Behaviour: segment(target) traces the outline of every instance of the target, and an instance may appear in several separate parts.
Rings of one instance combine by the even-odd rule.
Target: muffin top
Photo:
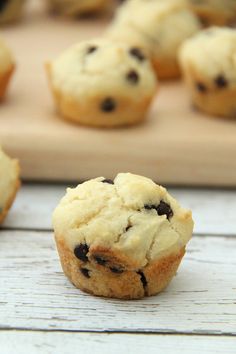
[[[216,27],[212,27],[198,33],[198,34],[188,40],[181,46],[179,55],[180,63],[183,68],[189,67],[194,72],[203,76],[209,81],[210,88],[225,88],[229,86],[236,86],[236,30],[232,28]]]
[[[13,62],[13,57],[11,52],[1,37],[0,38],[0,74],[3,73],[4,73],[12,66]]]
[[[92,99],[112,95],[115,99],[115,96],[129,98],[135,101],[139,101],[140,95],[144,98],[154,94],[157,83],[156,78],[148,59],[144,55],[139,48],[135,48],[123,43],[118,43],[105,39],[92,39],[77,44],[67,50],[57,59],[52,62],[50,68],[50,73],[53,87],[57,89],[64,94],[79,100],[83,103],[83,99]]]
[[[192,234],[193,224],[191,212],[180,207],[176,200],[169,195],[166,189],[156,184],[148,178],[128,173],[119,173],[113,181],[101,177],[87,181],[73,189],[68,189],[66,195],[54,211],[53,222],[56,238],[67,245],[80,258],[105,254],[116,259],[116,263],[131,270],[143,267],[162,256],[177,251],[185,246]]]

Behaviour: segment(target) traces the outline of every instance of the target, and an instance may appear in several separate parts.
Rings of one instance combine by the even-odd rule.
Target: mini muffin
[[[130,45],[141,47],[145,52],[149,54],[159,79],[168,79],[178,77],[180,73],[177,58],[177,52],[180,45],[183,41],[197,32],[201,29],[201,25],[198,19],[188,8],[187,3],[183,0],[132,0],[124,3],[120,8],[112,24],[106,33],[107,37],[117,40],[127,41]]]
[[[142,121],[145,117],[150,104],[157,88],[157,81],[149,61],[139,48],[120,43],[115,43],[105,39],[93,39],[78,44],[72,47],[65,52],[57,59],[47,65],[47,69],[49,80],[58,110],[65,118],[82,124],[101,127],[110,127],[133,124]]]
[[[25,0],[1,0],[0,3],[0,24],[3,24],[17,20],[21,15],[22,13],[23,3],[24,5]]]
[[[105,10],[109,7],[111,0],[46,0],[48,1],[49,9],[54,12],[63,15],[71,17],[77,17],[81,15],[101,12]]]
[[[114,181],[101,177],[87,181],[73,189],[68,189],[66,195],[54,211],[53,222],[57,247],[63,269],[66,275],[75,286],[84,291],[94,295],[126,299],[136,299],[156,294],[165,288],[176,273],[185,251],[185,247],[192,235],[193,225],[191,212],[182,208],[174,198],[169,195],[166,189],[156,184],[148,178],[128,173],[119,173]]]
[[[196,107],[209,114],[231,118],[236,118],[236,30],[231,28],[213,27],[203,31],[185,42],[181,48],[179,58],[185,80],[189,91],[192,97],[192,100]]]
[[[2,39],[0,37],[0,100],[4,97],[10,79],[14,69],[14,62],[13,57],[11,52]]]
[[[19,165],[17,160],[13,160],[6,155],[0,147],[0,223],[2,223],[6,215],[12,204],[15,197],[17,191],[20,185],[19,172]]]
[[[198,15],[202,22],[206,25],[223,25],[232,24],[236,19],[236,0],[188,0],[191,9]]]

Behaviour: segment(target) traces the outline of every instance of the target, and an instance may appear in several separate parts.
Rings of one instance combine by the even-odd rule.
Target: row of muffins
[[[187,0],[187,5],[200,19],[204,25],[230,25],[236,21],[236,5],[235,0],[206,0],[202,1],[196,0]],[[58,14],[65,15],[71,17],[77,17],[84,14],[91,13],[101,13],[114,6],[119,1],[105,0],[45,0],[49,10]],[[23,6],[25,5],[26,0],[2,0],[0,4],[0,23],[7,23],[18,19],[21,15]],[[150,2],[165,1],[163,0],[144,0]]]
[[[135,299],[156,294],[165,289],[175,274],[185,253],[186,245],[191,237],[193,229],[193,222],[191,212],[182,208],[176,200],[165,189],[147,178],[129,173],[119,173],[114,180],[99,177],[85,182],[74,188],[69,188],[52,215],[56,244],[64,273],[77,288],[94,295],[124,299]],[[0,148],[0,224],[2,223],[14,199],[20,184],[18,161],[9,158]]]
[[[94,39],[76,44],[67,50],[54,61],[47,63],[46,67],[50,85],[57,109],[64,118],[83,124],[102,127],[111,127],[138,123],[144,119],[152,101],[158,91],[159,85],[158,78],[162,79],[173,78],[179,75],[181,68],[194,104],[203,111],[210,114],[233,118],[236,114],[235,93],[235,85],[236,51],[235,46],[236,30],[228,27],[212,27],[202,31],[199,23],[192,13],[188,10],[182,1],[177,0],[157,1],[131,0],[122,6],[115,20],[106,31],[103,38]],[[0,98],[4,95],[10,77],[14,69],[14,61],[10,52],[4,43],[0,41]],[[135,16],[130,19],[131,9],[136,8]],[[174,31],[172,25],[179,30]]]

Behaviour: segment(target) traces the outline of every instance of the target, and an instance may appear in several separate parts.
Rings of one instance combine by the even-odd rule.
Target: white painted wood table
[[[196,224],[193,238],[188,246],[188,250],[176,277],[168,288],[160,295],[137,301],[121,301],[94,297],[83,293],[73,287],[62,273],[55,248],[51,226],[51,212],[65,191],[65,185],[51,185],[27,184],[22,187],[12,210],[0,232],[0,354],[23,354],[100,353],[104,354],[123,353],[175,353],[197,353],[236,353],[236,190],[184,189],[169,189],[184,205],[192,209]]]

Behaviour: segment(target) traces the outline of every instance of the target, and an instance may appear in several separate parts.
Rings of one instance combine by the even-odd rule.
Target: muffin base
[[[8,212],[12,205],[18,190],[19,189],[21,184],[20,179],[17,179],[13,187],[9,197],[3,209],[0,214],[0,225],[3,222],[8,213]],[[18,166],[18,170],[19,172],[19,168]]]
[[[163,80],[167,80],[176,79],[180,77],[180,69],[176,61],[175,60],[171,60],[167,58],[162,60],[157,60],[159,59],[152,58],[152,63],[154,70],[156,73],[158,79]]]
[[[0,100],[4,98],[9,82],[14,70],[14,65],[13,65],[4,73],[0,73]]]
[[[183,65],[183,71],[186,84],[190,92],[192,99],[193,104],[202,111],[210,115],[222,117],[232,119],[236,119],[236,87],[225,87],[217,88],[214,83],[214,82],[207,79],[193,68],[189,67]],[[197,83],[202,83],[207,90],[201,92],[197,88]]]
[[[236,95],[236,88],[232,89],[227,89],[222,92],[213,92],[205,95],[203,94],[193,94],[193,101],[194,105],[202,111],[208,114],[213,116],[231,119],[236,119],[236,103],[235,99]]]
[[[75,286],[85,292],[98,296],[122,299],[139,299],[148,296],[154,295],[162,291],[169,283],[175,274],[183,257],[185,252],[185,248],[180,249],[179,251],[163,257],[139,270],[126,270],[121,273],[115,273],[111,271],[111,269],[93,262],[83,262],[75,257],[74,253],[68,247],[62,239],[63,238],[55,236],[62,267],[65,274]]]
[[[49,11],[53,13],[70,17],[74,17],[75,18],[81,16],[93,14],[98,14],[104,11],[106,12],[109,8],[109,1],[105,0],[87,1],[82,4],[77,5],[77,7],[75,6],[70,5],[67,3],[63,3],[63,1],[54,0],[47,0],[48,6]]]
[[[236,15],[233,14],[233,10],[231,14],[230,13],[226,14],[224,12],[220,13],[219,11],[212,11],[210,8],[208,12],[206,9],[195,8],[196,7],[192,6],[192,9],[199,18],[203,25],[207,27],[210,26],[214,25],[218,26],[231,25],[236,22]]]
[[[99,110],[99,102],[101,102],[104,97],[95,96],[81,102],[79,102],[72,97],[66,95],[52,85],[50,64],[46,64],[46,70],[50,87],[53,95],[56,106],[59,112],[65,119],[79,124],[97,127],[104,127],[111,128],[119,126],[133,125],[141,122],[147,117],[147,113],[153,97],[139,97],[140,100],[134,102],[124,96],[119,98],[119,103],[116,111],[105,113]]]

